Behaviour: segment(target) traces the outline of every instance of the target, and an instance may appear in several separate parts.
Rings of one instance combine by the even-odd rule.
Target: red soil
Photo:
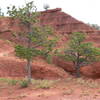
[[[3,40],[0,40],[0,76],[23,76],[27,75],[25,73],[24,67],[26,63],[24,60],[20,60],[14,56],[14,49],[11,44],[5,43],[8,42],[14,42],[21,43],[25,44],[26,43],[24,39],[19,39],[12,36],[12,33],[16,32],[17,33],[21,31],[21,30],[26,31],[27,31],[25,27],[26,26],[20,26],[18,20],[16,20],[9,18],[1,18],[0,21],[0,38]],[[92,28],[80,21],[79,21],[71,16],[61,11],[61,9],[53,9],[55,10],[50,10],[43,12],[41,12],[41,18],[40,16],[41,25],[45,25],[47,24],[53,27],[55,32],[59,37],[60,39],[57,45],[57,48],[64,48],[65,46],[65,41],[69,39],[69,33],[77,31],[79,32],[80,30],[84,33],[85,32],[87,33],[87,37],[86,41],[91,41],[93,42],[95,46],[100,47],[100,36],[99,31],[98,31],[93,28]],[[46,63],[45,61],[41,59],[37,59],[33,64],[32,76],[36,78],[58,78],[64,78],[68,76],[68,73],[66,72],[73,72],[74,70],[74,69],[71,63],[65,62],[61,60],[57,59],[54,59],[54,63],[57,65],[50,64],[52,65]],[[82,69],[82,73],[87,76],[93,77],[100,77],[99,61],[97,64],[89,65],[89,67],[86,67]],[[94,71],[94,66],[96,70]],[[59,67],[56,66],[61,66]],[[7,69],[6,71],[4,70]],[[87,72],[88,70],[88,74]],[[92,70],[89,70],[90,69]]]
[[[6,76],[15,77],[25,77],[26,75],[25,70],[26,62],[23,60],[21,60],[15,57],[14,54],[14,48],[12,46],[1,40],[0,39],[0,43],[3,47],[0,50],[1,51],[0,54],[0,77],[8,77]],[[33,63],[32,66],[32,77],[37,78],[45,79],[43,78],[49,79],[64,78],[68,77],[68,75],[62,68],[58,68],[58,67],[52,64],[49,64],[45,61],[39,58],[36,58]]]
[[[83,83],[78,84],[73,81],[64,80],[66,81],[61,80],[51,88],[49,89],[35,89],[34,86],[29,86],[28,88],[24,89],[19,88],[19,86],[10,86],[5,83],[0,82],[0,100],[100,100],[100,87],[93,87],[97,84],[93,84],[89,86],[91,87],[82,85]],[[10,18],[2,18],[4,19],[0,19],[0,38],[3,40],[0,40],[0,77],[14,77],[15,80],[15,77],[19,78],[26,77],[25,66],[26,66],[26,62],[25,60],[21,60],[16,57],[15,58],[13,44],[12,42],[22,43],[23,42],[18,39],[13,37],[12,33],[16,31],[16,33],[22,31],[20,30],[26,31],[24,25],[23,27],[19,26],[18,25],[19,21],[18,20],[14,20]],[[99,32],[83,23],[75,19],[69,15],[64,13],[65,12],[61,12],[61,9],[54,9],[56,10],[51,10],[44,12],[42,12],[41,22],[42,26],[48,24],[54,27],[55,31],[60,38],[60,39],[57,45],[58,48],[64,48],[65,46],[65,41],[69,39],[68,35],[69,33],[78,31],[85,32],[87,33],[87,37],[86,41],[91,41],[93,42],[95,46],[100,47],[100,36]],[[37,79],[64,79],[69,77],[70,79],[70,74],[69,76],[68,72],[74,72],[74,69],[71,63],[65,62],[59,59],[55,58],[54,59],[54,64],[48,64],[47,62],[40,58],[36,58],[32,64],[32,77]],[[81,70],[82,74],[88,77],[96,78],[100,78],[100,62],[98,62],[91,65],[82,68]],[[25,43],[25,39],[23,43],[24,45]],[[98,79],[94,81],[98,82]],[[93,79],[92,82],[90,79],[90,83],[92,83]],[[99,83],[100,85],[100,80]]]
[[[49,89],[36,89],[33,84],[27,88],[21,89],[19,86],[15,85],[17,86],[12,86],[5,84],[0,83],[0,92],[1,90],[0,96],[0,100],[100,100],[100,87],[94,87],[96,86],[90,87],[84,83],[83,85],[76,82],[78,81],[74,79],[74,81],[72,80],[65,79],[67,80],[62,80],[56,83]],[[92,80],[90,80],[90,82],[95,82]],[[99,85],[100,80],[98,83]]]

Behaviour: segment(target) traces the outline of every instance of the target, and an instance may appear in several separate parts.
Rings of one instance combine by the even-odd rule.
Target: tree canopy
[[[32,66],[31,64],[34,59],[34,57],[36,57],[40,55],[41,55],[48,59],[49,58],[50,58],[53,53],[53,48],[55,45],[57,41],[57,39],[55,35],[54,36],[53,31],[51,27],[49,26],[44,26],[42,27],[39,22],[39,17],[40,13],[38,12],[37,11],[36,5],[35,7],[33,0],[32,2],[27,3],[24,7],[16,9],[18,8],[14,7],[16,6],[8,7],[8,12],[9,16],[13,17],[11,18],[19,19],[21,23],[22,24],[26,26],[27,30],[25,33],[26,34],[18,35],[18,33],[14,36],[23,37],[25,38],[27,43],[26,44],[26,45],[17,44],[15,47],[15,50],[16,54],[19,58],[26,59],[27,61],[27,69],[29,83],[31,80],[31,73],[32,69],[31,71]],[[23,34],[23,29],[22,32]],[[22,38],[18,38],[20,39]],[[50,37],[52,38],[49,38]]]
[[[63,54],[59,54],[59,56],[67,61],[71,61],[73,63],[77,73],[77,74],[75,75],[80,76],[80,71],[79,73],[80,67],[82,67],[92,63],[96,61],[100,61],[100,48],[98,48],[94,47],[92,43],[90,42],[85,42],[85,39],[86,37],[84,33],[74,32],[76,33],[72,33],[70,37],[69,44],[68,42],[68,47],[63,50]]]

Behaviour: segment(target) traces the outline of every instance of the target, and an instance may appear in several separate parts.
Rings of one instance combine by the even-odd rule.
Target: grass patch
[[[8,82],[9,79],[7,78],[0,78],[0,82]]]
[[[4,40],[7,42],[5,43],[11,44],[13,43],[9,40]]]
[[[21,80],[20,83],[20,87],[22,88],[26,88],[30,85],[29,84],[27,80]]]
[[[32,84],[35,85],[36,88],[48,89],[52,87],[52,85],[56,82],[52,80],[32,80]]]
[[[11,85],[16,85],[18,82],[18,80],[8,80],[8,84]]]
[[[87,80],[80,78],[79,78],[75,80],[77,84],[83,85],[83,86],[91,88],[100,88],[100,87],[99,83],[96,82],[92,80],[90,81],[91,80]]]
[[[18,82],[18,80],[7,78],[0,78],[0,82],[7,83],[9,85],[16,85]]]
[[[55,80],[38,80],[32,79],[32,84],[30,84],[36,87],[34,88],[38,88],[47,89],[52,87],[52,85],[57,81]],[[0,78],[0,82],[7,83],[9,85],[13,85],[11,86],[18,84],[19,84],[21,88],[25,88],[29,86],[28,81],[24,79],[22,80],[18,80],[7,78]]]

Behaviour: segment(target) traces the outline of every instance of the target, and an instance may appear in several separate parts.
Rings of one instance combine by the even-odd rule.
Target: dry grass
[[[76,83],[90,88],[100,88],[100,87],[99,83],[92,80],[86,80],[82,78],[78,78],[77,80],[76,78]]]
[[[64,93],[61,94],[66,95],[70,95],[75,91],[73,89],[69,89],[62,92]]]
[[[48,89],[52,87],[56,81],[52,80],[32,80],[32,84],[35,85],[36,88]]]
[[[29,96],[43,98],[49,97],[48,98],[54,95],[55,95],[59,96],[64,97],[65,100],[66,100],[65,97],[70,97],[68,98],[72,97],[73,98],[72,100],[77,100],[77,98],[80,98],[80,100],[86,100],[83,98],[90,98],[90,100],[97,100],[95,99],[99,98],[100,91],[98,90],[100,90],[99,81],[96,81],[91,79],[77,78],[69,77],[69,78],[61,80],[37,80],[33,79],[32,82],[33,83],[29,85],[28,88],[24,89],[19,89],[20,84],[18,84],[22,81],[21,80],[6,78],[0,78],[0,89],[1,93],[0,96],[2,97],[8,96],[6,97],[12,100],[16,99],[17,100],[21,99],[23,100]],[[16,82],[15,80],[17,80],[17,84]],[[31,93],[31,95],[28,94]],[[14,86],[12,85],[15,84]],[[68,99],[70,100],[72,99]],[[22,92],[23,91],[25,92]],[[3,96],[2,95],[3,93]]]

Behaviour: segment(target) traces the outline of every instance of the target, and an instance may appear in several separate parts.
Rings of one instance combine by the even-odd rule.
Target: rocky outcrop
[[[55,34],[59,34],[58,33],[61,35],[63,35],[59,37],[63,38],[61,37],[65,36],[64,37],[68,38],[68,34],[74,32],[78,32],[87,33],[90,38],[87,39],[90,40],[91,40],[95,42],[98,41],[100,42],[100,39],[99,40],[98,36],[100,37],[100,31],[98,31],[95,29],[80,21],[74,18],[70,15],[61,11],[63,10],[61,8],[57,8],[55,9],[48,10],[46,11],[42,11],[39,18],[40,18],[40,25],[45,26],[43,25],[48,25],[52,27],[54,30]],[[9,17],[2,17],[4,18],[0,18],[0,38],[1,38],[12,41],[17,42],[15,41],[22,42],[21,39],[15,38],[13,35],[12,37],[13,33],[18,33],[22,31],[23,29],[23,33],[28,30],[27,29],[24,25],[22,25],[18,19],[14,19]],[[95,34],[96,32],[96,36]]]
[[[72,72],[70,73],[75,72],[75,69],[72,63],[70,62],[65,61],[60,58],[57,57],[53,57],[53,63],[59,67],[63,68],[66,72]]]
[[[74,18],[68,14],[61,11],[63,10],[60,8],[55,8],[57,9],[53,9],[41,12],[40,21],[41,21],[41,25],[49,25],[54,28],[55,32],[62,34],[66,34],[74,32],[79,32],[88,33],[92,33],[96,31],[95,29],[84,23]]]
[[[5,57],[0,57],[0,77],[25,77],[27,74],[25,71],[26,62],[24,60],[20,60],[20,59],[14,57],[10,57],[4,56]],[[47,64],[47,63],[43,61],[38,59],[38,63],[37,60],[33,62],[35,63],[32,64],[32,78],[45,79],[55,79],[66,78],[68,77],[68,73],[67,73],[61,68],[59,68],[53,65]]]
[[[18,59],[14,54],[14,48],[12,44],[10,43],[8,42],[10,41],[0,40],[0,77],[25,77],[26,75],[25,69],[26,63],[27,62],[21,59]],[[33,78],[46,79],[55,79],[62,78],[66,78],[68,77],[68,73],[63,70],[63,68],[58,67],[52,64],[49,64],[41,58],[39,57],[37,58],[36,58],[32,64],[32,76]]]
[[[87,77],[94,78],[100,78],[100,62],[96,62],[98,63],[93,63],[93,64],[82,67],[81,68],[80,70],[81,74]],[[70,74],[75,74],[75,69],[72,63],[70,62],[68,62],[56,57],[54,57],[53,63],[59,67],[62,68],[67,72],[72,73]]]
[[[100,62],[96,62],[98,63],[94,63],[92,64],[81,68],[81,73],[85,76],[93,78],[100,78]]]
[[[32,76],[39,79],[59,79],[68,78],[69,76],[69,75],[65,70],[64,72],[63,68],[57,67],[56,65],[56,67],[53,65],[48,65],[50,64],[46,65],[47,64],[43,65],[34,65],[33,63],[32,72]]]

